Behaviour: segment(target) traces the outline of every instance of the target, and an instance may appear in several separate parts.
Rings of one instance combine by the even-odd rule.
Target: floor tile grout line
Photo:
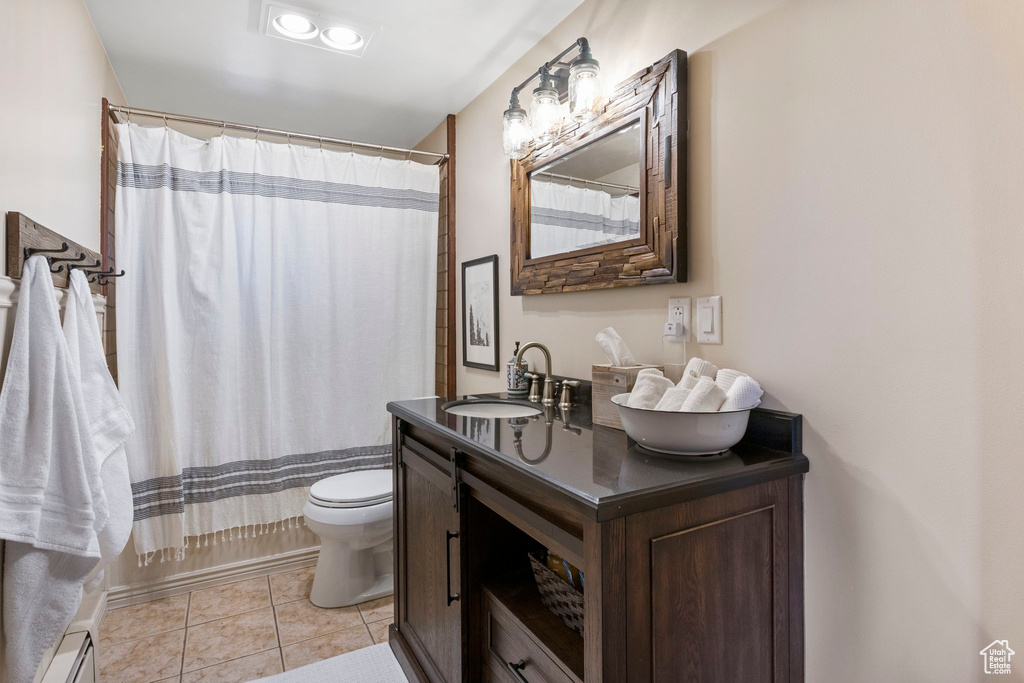
[[[185,624],[185,632],[183,637],[181,659],[179,670],[179,683],[180,683],[184,676],[184,669],[185,655],[188,642],[188,625],[191,608],[191,603],[193,591],[188,592],[188,598],[186,607]]]
[[[213,664],[189,671],[190,672],[182,672],[180,676],[184,677],[185,673],[193,674],[194,673],[233,662],[249,657],[270,652],[280,648],[274,647],[273,647],[251,653]]]

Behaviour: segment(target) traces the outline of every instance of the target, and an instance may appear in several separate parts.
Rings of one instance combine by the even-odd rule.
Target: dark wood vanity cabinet
[[[683,463],[657,458],[635,448],[621,432],[601,427],[548,434],[551,456],[543,461],[517,459],[531,442],[519,427],[511,444],[502,419],[483,443],[467,436],[480,434],[424,399],[388,405],[395,418],[396,618],[389,641],[410,681],[522,683],[616,683],[712,681],[721,683],[803,681],[802,475],[809,467],[800,450],[799,415],[761,411],[751,421],[747,441],[713,461]],[[526,556],[545,548],[560,555],[585,573],[584,635],[578,634],[542,605]]]
[[[404,588],[395,594],[401,604],[396,613],[399,628],[427,680],[433,683],[449,683],[463,680],[463,628],[462,603],[459,595],[461,579],[460,515],[453,505],[450,476],[408,448],[404,447],[399,450],[395,471],[397,500],[403,503],[395,506],[397,584]]]

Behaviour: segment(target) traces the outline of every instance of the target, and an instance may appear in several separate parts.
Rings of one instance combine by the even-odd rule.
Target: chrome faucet
[[[516,366],[520,365],[523,356],[526,351],[531,348],[539,348],[545,357],[545,378],[542,397],[540,402],[545,405],[553,405],[557,402],[554,397],[554,387],[553,376],[550,353],[546,346],[538,342],[528,342],[520,348],[516,356],[515,361]],[[534,400],[531,395],[531,400]]]

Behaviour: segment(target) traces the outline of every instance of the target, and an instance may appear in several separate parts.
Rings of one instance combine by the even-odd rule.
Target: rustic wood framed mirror
[[[511,161],[511,294],[516,295],[549,293],[680,282],[687,280],[686,199],[687,68],[685,52],[677,50],[615,87],[600,115],[594,121],[566,126],[550,143],[535,148],[524,158]]]

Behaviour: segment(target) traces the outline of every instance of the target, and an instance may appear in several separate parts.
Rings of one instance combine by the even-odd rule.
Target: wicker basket
[[[548,568],[530,552],[529,558],[542,603],[568,626],[582,636],[584,632],[584,601],[582,593],[577,590]]]

